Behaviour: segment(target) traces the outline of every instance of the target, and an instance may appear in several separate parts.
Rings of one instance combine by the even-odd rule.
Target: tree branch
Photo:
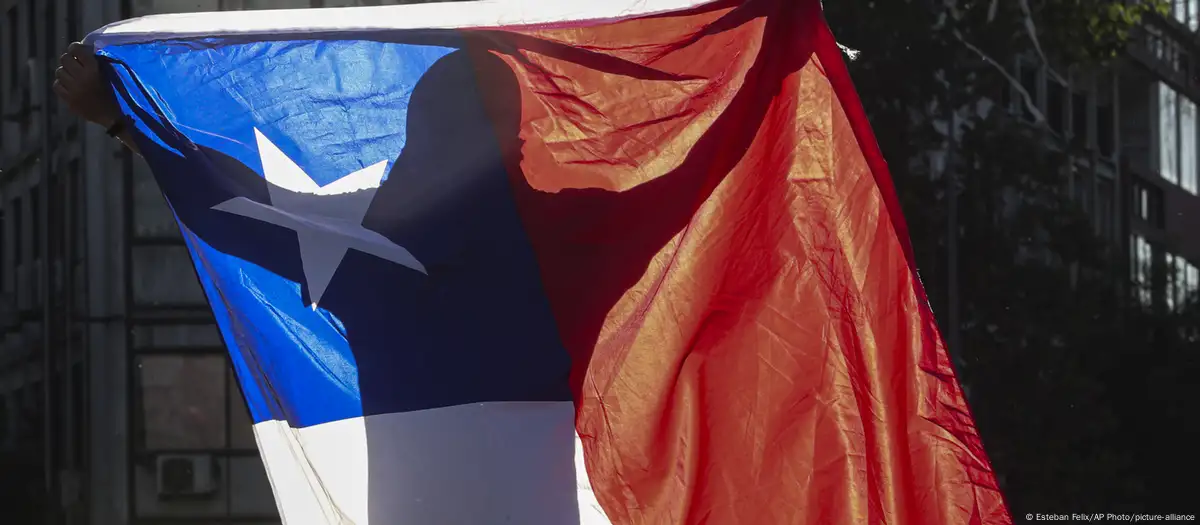
[[[1051,67],[1045,54],[1037,37],[1037,32],[1032,13],[1027,0],[1017,0],[1020,6],[1024,17],[1024,26],[1042,63],[1044,69],[1057,81],[1064,85],[1069,83]],[[993,6],[995,6],[995,0],[993,0]]]
[[[977,54],[981,58],[993,66],[1018,90],[1022,97],[1026,108],[1035,117],[1035,123],[1040,124],[1044,123],[1046,119],[1044,115],[1034,102],[1032,97],[1016,78],[1013,77],[1004,67],[978,47],[965,40],[958,29],[954,29],[953,34],[956,39],[966,47]]]

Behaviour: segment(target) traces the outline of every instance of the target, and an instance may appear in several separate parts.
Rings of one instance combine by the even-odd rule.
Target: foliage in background
[[[1027,123],[995,105],[1014,84],[1016,55],[1043,56],[1053,64],[1103,65],[1119,54],[1135,25],[1152,11],[1165,12],[1162,1],[1133,5],[1109,0],[878,0],[825,2],[826,17],[841,43],[860,52],[849,66],[901,196],[920,270],[935,313],[946,323],[947,187],[941,169],[949,108],[955,108],[960,127],[953,148],[958,181],[961,348],[953,350],[974,414],[1016,519],[1028,512],[1170,512],[1193,500],[1177,480],[1177,466],[1196,457],[1184,440],[1197,434],[1200,394],[1198,344],[1179,335],[1179,327],[1200,325],[1196,307],[1184,315],[1147,311],[1129,298],[1127,256],[1098,234],[1087,213],[1068,195],[1072,146],[1046,147],[1055,140],[1044,125]]]

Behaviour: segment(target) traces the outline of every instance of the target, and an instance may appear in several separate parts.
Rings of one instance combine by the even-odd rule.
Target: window
[[[1018,65],[1018,75],[1021,86],[1027,93],[1034,107],[1040,107],[1039,96],[1039,80],[1038,69],[1034,65],[1027,62],[1020,62]],[[1023,96],[1017,96],[1017,104],[1021,115],[1028,120],[1033,120],[1033,115]]]
[[[1145,43],[1148,49],[1156,58],[1163,59],[1165,54],[1164,46],[1162,37],[1158,29],[1152,26],[1145,26],[1144,30],[1146,37],[1146,41]]]
[[[1176,21],[1187,26],[1190,30],[1194,31],[1198,28],[1197,24],[1200,17],[1200,1],[1196,0],[1171,0],[1171,12]]]
[[[1178,95],[1172,89],[1160,82],[1158,86],[1159,118],[1159,172],[1162,177],[1178,185],[1179,161],[1177,130]]]
[[[1200,270],[1180,255],[1166,254],[1167,283],[1167,292],[1165,296],[1167,308],[1173,311],[1181,311],[1186,308],[1189,303],[1200,288],[1200,281],[1198,281]]]
[[[1181,263],[1185,263],[1182,257],[1177,257],[1170,253],[1165,253],[1165,263],[1166,277],[1165,281],[1166,287],[1164,298],[1165,304],[1168,311],[1178,311],[1183,301],[1179,300],[1182,287],[1177,270],[1177,261]]]
[[[1179,42],[1172,38],[1159,34],[1157,36],[1156,51],[1156,55],[1163,65],[1176,72],[1184,72],[1185,63],[1189,61],[1190,58]]]
[[[1158,83],[1159,116],[1158,121],[1158,165],[1160,176],[1192,194],[1197,194],[1197,171],[1198,167],[1197,156],[1197,112],[1195,102],[1178,94],[1163,83]]]
[[[1193,264],[1188,263],[1185,267],[1185,273],[1184,277],[1185,281],[1186,300],[1191,301],[1196,300],[1196,294],[1200,292],[1200,268]]]
[[[1115,153],[1114,118],[1114,107],[1110,104],[1104,104],[1102,105],[1097,105],[1096,140],[1096,145],[1100,155],[1107,158],[1112,158]]]
[[[225,385],[226,359],[219,355],[188,356],[180,355],[149,355],[139,358],[137,379],[141,426],[139,435],[146,450],[223,449],[226,443]]]
[[[1164,223],[1163,206],[1163,198],[1161,190],[1143,181],[1134,180],[1131,206],[1135,216],[1142,221],[1156,228],[1162,228]]]
[[[1131,239],[1131,276],[1138,300],[1145,306],[1150,306],[1152,302],[1152,263],[1153,251],[1150,244],[1144,237],[1134,234]]]
[[[223,450],[252,451],[257,449],[250,416],[236,376],[225,354],[206,350],[184,350],[191,353],[176,353],[172,350],[164,351],[158,348],[141,348],[137,360],[137,401],[140,444],[146,451],[199,450],[219,451]]]
[[[1197,161],[1196,104],[1186,97],[1179,97],[1179,122],[1180,126],[1179,149],[1180,153],[1179,172],[1179,184],[1184,190],[1196,194]]]
[[[152,306],[169,305],[202,308],[206,308],[205,296],[192,268],[189,254],[185,245],[148,245],[133,247],[130,261],[134,274],[139,276],[132,284],[133,299],[136,305]]]
[[[1074,92],[1071,96],[1072,111],[1071,112],[1071,120],[1072,134],[1075,139],[1076,144],[1083,146],[1088,145],[1088,128],[1089,114],[1088,116],[1089,105],[1088,94],[1085,92]]]
[[[229,522],[218,517],[251,518],[245,522],[278,523],[277,519],[269,519],[277,513],[270,485],[258,453],[251,421],[224,349],[188,348],[167,344],[164,338],[147,340],[152,345],[137,347],[133,425],[136,446],[133,479],[135,487],[133,511],[137,518],[208,517],[214,522]],[[188,498],[186,502],[163,495],[157,490],[160,468],[154,459],[164,454],[177,454],[188,458],[169,471],[184,476],[184,483],[195,461],[211,462],[212,468],[204,481],[206,489],[202,497]],[[154,326],[173,334],[180,326]],[[188,337],[180,342],[195,342]]]
[[[1051,80],[1047,82],[1046,116],[1050,129],[1056,133],[1065,133],[1067,126],[1067,87],[1056,81]]]

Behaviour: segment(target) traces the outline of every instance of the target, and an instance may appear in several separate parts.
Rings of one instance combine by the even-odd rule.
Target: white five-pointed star
[[[320,187],[297,165],[256,129],[256,138],[271,203],[262,204],[243,197],[236,197],[216,205],[212,209],[243,216],[294,230],[297,234],[304,275],[314,311],[349,247],[427,274],[425,267],[407,250],[378,233],[362,227],[362,221],[381,183],[387,161],[382,161]],[[334,195],[340,196],[333,200],[326,198]]]

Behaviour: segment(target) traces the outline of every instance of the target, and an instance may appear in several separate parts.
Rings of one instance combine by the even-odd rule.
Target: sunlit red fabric
[[[892,182],[817,0],[757,0],[744,3],[720,2],[692,11],[595,25],[470,32],[480,77],[501,137],[519,137],[506,143],[510,174],[562,337],[576,361],[572,379],[589,473],[601,504],[616,524],[1011,523],[919,282]]]

